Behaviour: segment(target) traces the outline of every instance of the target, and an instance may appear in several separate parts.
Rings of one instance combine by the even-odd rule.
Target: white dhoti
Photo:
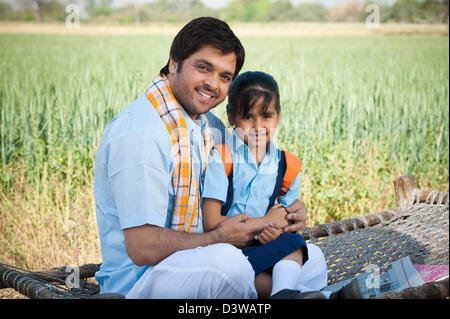
[[[220,243],[176,252],[145,272],[128,293],[125,298],[136,299],[254,299],[258,297],[254,284],[254,270],[241,250],[229,244]],[[327,276],[326,264],[322,253],[316,245],[308,245],[309,260],[302,267],[302,280],[299,284],[306,287],[310,290],[318,290],[326,286]]]

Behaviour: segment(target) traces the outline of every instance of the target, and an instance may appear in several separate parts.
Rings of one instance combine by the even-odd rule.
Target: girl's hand
[[[262,232],[258,235],[258,241],[263,245],[271,241],[276,239],[283,233],[282,229],[277,227],[269,226]]]
[[[268,211],[265,216],[266,220],[273,223],[276,223],[278,227],[283,228],[289,225],[289,221],[286,216],[287,216],[287,212],[285,208],[284,208],[282,204],[274,204]]]

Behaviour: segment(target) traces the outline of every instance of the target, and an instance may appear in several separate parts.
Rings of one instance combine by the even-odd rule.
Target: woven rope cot
[[[365,272],[365,268],[369,265],[383,266],[406,256],[410,257],[412,263],[424,264],[449,265],[449,192],[429,191],[420,190],[413,175],[397,177],[394,181],[397,207],[373,214],[306,228],[303,234],[306,240],[317,245],[323,250],[328,265],[328,284],[333,284]],[[77,267],[77,288],[72,288],[73,269],[66,267],[55,268],[47,271],[34,272],[0,263],[0,288],[11,288],[32,299],[124,298],[117,294],[99,294],[99,286],[90,279],[99,268],[101,264],[88,264]],[[379,296],[380,299],[426,299],[449,298],[449,278],[444,280],[426,283],[421,286]]]

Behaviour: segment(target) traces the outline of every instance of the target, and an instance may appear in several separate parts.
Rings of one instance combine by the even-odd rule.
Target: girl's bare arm
[[[203,220],[203,227],[205,232],[213,230],[217,227],[219,223],[228,218],[227,216],[221,216],[222,201],[210,198],[203,198],[202,210]]]

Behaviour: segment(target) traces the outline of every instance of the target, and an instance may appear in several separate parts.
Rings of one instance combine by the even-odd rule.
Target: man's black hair
[[[235,53],[236,57],[236,66],[234,76],[235,78],[242,68],[245,58],[245,51],[240,41],[232,31],[226,22],[212,17],[200,17],[191,21],[182,28],[175,37],[172,43],[170,51],[170,57],[174,59],[178,64],[177,73],[181,70],[183,61],[196,52],[204,45],[209,45],[219,50],[224,54]],[[169,71],[169,61],[160,71],[160,74],[168,75]]]

